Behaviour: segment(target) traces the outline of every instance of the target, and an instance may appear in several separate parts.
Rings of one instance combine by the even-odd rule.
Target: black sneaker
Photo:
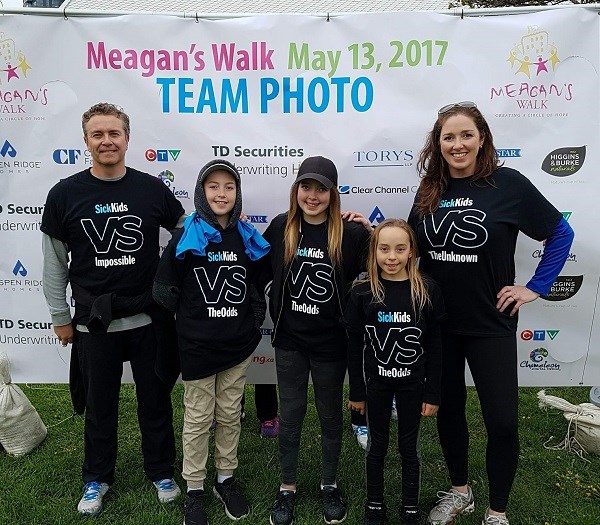
[[[366,502],[365,507],[365,516],[364,525],[384,525],[386,521],[386,508],[384,503],[380,503]]]
[[[184,525],[207,525],[209,524],[206,512],[203,507],[204,490],[201,489],[197,490],[192,490],[187,492],[184,505]]]
[[[401,525],[418,525],[420,516],[419,510],[418,506],[411,506],[403,505],[401,509]]]
[[[321,490],[321,494],[323,506],[325,523],[330,524],[337,524],[342,522],[345,520],[347,513],[345,504],[341,497],[341,494],[339,488],[330,485],[326,485]]]
[[[235,481],[234,477],[230,477],[222,483],[215,482],[213,489],[214,495],[222,501],[224,505],[225,511],[228,517],[233,520],[238,520],[245,517],[249,514],[250,510],[249,506],[242,494],[241,494],[239,485]]]
[[[295,491],[285,490],[280,490],[272,507],[269,520],[271,525],[292,525],[294,516],[294,508],[296,495]]]

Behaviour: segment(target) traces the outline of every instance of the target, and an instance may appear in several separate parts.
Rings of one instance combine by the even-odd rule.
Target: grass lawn
[[[96,518],[81,518],[75,510],[81,494],[81,477],[83,420],[79,417],[66,419],[72,411],[67,385],[21,385],[22,389],[37,409],[49,429],[46,441],[28,456],[16,458],[0,452],[0,524],[32,525],[95,524],[179,524],[183,523],[182,500],[170,505],[159,504],[153,487],[143,475],[139,433],[136,418],[134,388],[129,384],[122,388],[117,479],[106,498],[104,512]],[[564,451],[547,450],[543,445],[552,435],[554,444],[564,437],[568,425],[560,412],[539,410],[536,396],[538,388],[521,388],[520,393],[521,452],[519,469],[508,510],[512,525],[600,525],[600,457],[587,455],[588,462]],[[277,439],[260,439],[254,406],[252,387],[247,389],[246,418],[243,423],[239,452],[240,464],[237,475],[245,483],[247,495],[252,505],[252,514],[241,523],[266,524],[279,481]],[[323,523],[318,488],[320,468],[320,442],[316,409],[310,405],[302,439],[295,525],[312,525]],[[475,392],[469,392],[469,416],[471,436],[470,477],[476,500],[476,512],[458,519],[457,525],[479,525],[487,502],[484,443],[485,433]],[[339,483],[349,505],[348,525],[362,524],[365,493],[363,453],[349,431],[344,441],[339,474]],[[437,490],[448,490],[449,484],[433,418],[423,420],[421,439],[423,461],[421,500],[424,517],[435,502]],[[400,466],[397,452],[390,449],[386,469],[386,497],[391,525],[398,522],[400,499]],[[211,492],[214,469],[209,460],[207,510],[211,525],[232,524]],[[180,474],[181,456],[182,386],[178,384],[173,393],[178,460],[176,478],[184,489]],[[587,401],[589,388],[548,388],[547,392],[575,403]],[[346,427],[350,427],[349,414],[345,411]]]

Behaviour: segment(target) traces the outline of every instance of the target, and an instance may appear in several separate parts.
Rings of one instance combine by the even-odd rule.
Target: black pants
[[[82,472],[84,482],[97,481],[112,484],[114,480],[117,451],[118,404],[124,360],[130,361],[136,388],[138,422],[141,430],[144,471],[151,481],[173,477],[175,456],[175,447],[172,418],[173,417],[170,393],[155,373],[156,344],[153,327],[149,325],[130,330],[102,334],[76,333],[78,353],[86,394],[84,462]]]
[[[494,338],[463,336],[443,333],[443,363],[441,404],[437,419],[439,436],[452,484],[456,486],[466,485],[468,480],[468,457],[469,435],[465,412],[467,392],[465,384],[465,359],[468,364],[476,387],[488,436],[486,452],[486,466],[488,475],[490,508],[498,512],[505,512],[517,467],[519,451],[518,424],[518,385],[516,339],[514,335]]]
[[[420,486],[420,467],[419,432],[423,394],[423,382],[415,381],[408,384],[400,384],[367,378],[367,418],[369,429],[369,438],[366,459],[367,501],[383,503],[384,495],[384,463],[389,443],[392,399],[396,396],[396,405],[398,416],[398,448],[402,462],[402,505],[418,505]]]
[[[347,364],[346,359],[330,362],[314,361],[302,352],[285,350],[277,348],[275,350],[280,406],[279,450],[283,484],[295,484],[302,427],[307,408],[307,395],[309,372],[312,378],[316,407],[320,422],[322,450],[322,480],[324,484],[335,484],[342,442],[343,420],[343,385]]]
[[[257,417],[261,423],[272,420],[277,416],[278,412],[277,390],[275,384],[255,384],[255,404]],[[245,394],[244,394],[241,401],[242,411],[244,410],[245,404]]]

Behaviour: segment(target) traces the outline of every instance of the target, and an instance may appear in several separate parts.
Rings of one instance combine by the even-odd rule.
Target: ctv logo
[[[525,341],[533,340],[536,341],[544,341],[546,338],[546,334],[550,340],[554,340],[558,334],[560,330],[523,330],[520,335],[521,339]]]
[[[162,149],[156,150],[152,149],[148,149],[145,153],[145,157],[147,161],[154,162],[154,161],[161,162],[167,162],[171,159],[176,162],[182,150],[176,149]]]

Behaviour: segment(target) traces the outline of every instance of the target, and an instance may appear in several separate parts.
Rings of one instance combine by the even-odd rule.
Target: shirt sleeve
[[[172,238],[161,256],[153,284],[152,295],[154,300],[160,305],[170,311],[176,310],[180,295],[184,276],[184,270],[187,260],[187,256],[183,259],[177,259],[175,256],[175,251],[183,230],[179,230]]]
[[[349,399],[353,401],[364,401],[366,398],[366,387],[364,377],[364,312],[362,304],[361,297],[353,290],[347,303],[343,317],[343,323],[347,330],[348,334],[348,364],[349,386]]]
[[[556,279],[562,269],[570,251],[574,237],[574,231],[565,219],[561,218],[550,236],[546,241],[542,257],[538,264],[533,277],[525,286],[531,290],[538,293],[543,296],[547,295]]]
[[[428,285],[431,305],[427,321],[426,335],[424,344],[427,355],[426,375],[423,398],[424,403],[440,406],[441,396],[442,351],[441,323],[445,320],[445,312],[442,295],[438,286],[434,284]]]
[[[57,326],[61,326],[70,324],[72,320],[71,311],[66,299],[66,288],[69,280],[68,255],[68,249],[65,243],[42,232],[43,274],[43,291],[50,313],[53,325]]]

